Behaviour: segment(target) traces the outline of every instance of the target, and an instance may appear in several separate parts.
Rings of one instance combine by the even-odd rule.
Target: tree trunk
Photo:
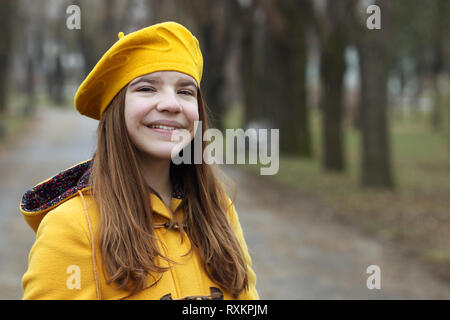
[[[33,58],[33,57],[29,56],[27,60],[27,100],[23,113],[25,117],[27,117],[31,116],[35,113],[36,105],[36,91],[35,70]]]
[[[442,120],[442,95],[439,86],[438,80],[445,68],[445,39],[449,35],[444,31],[446,26],[449,18],[446,12],[446,5],[448,8],[448,0],[438,0],[436,5],[437,9],[435,21],[435,32],[432,43],[432,60],[430,74],[431,85],[434,95],[433,100],[433,107],[431,115],[431,127],[436,132],[441,131],[443,125]]]
[[[241,55],[240,66],[243,89],[244,113],[244,127],[250,122],[258,118],[257,111],[258,83],[256,59],[256,55],[263,54],[254,50],[255,44],[254,15],[254,5],[249,8],[242,9],[241,18]]]
[[[278,122],[280,133],[280,152],[291,155],[296,155],[308,158],[312,157],[312,151],[310,137],[309,114],[306,102],[306,64],[307,60],[306,31],[307,21],[312,13],[312,8],[309,1],[293,1],[285,0],[274,3],[266,1],[266,13],[269,19],[270,32],[273,54],[267,61],[268,65],[266,76],[270,79],[274,88],[274,100],[271,107],[275,118]]]
[[[58,54],[56,57],[54,76],[55,83],[54,84],[54,93],[53,97],[54,101],[57,105],[57,106],[61,106],[63,104],[64,100],[65,77],[63,66],[61,60],[61,54]]]
[[[390,6],[389,1],[377,1],[377,5],[381,8],[382,23],[381,24],[381,30],[367,30],[359,42],[360,67],[361,75],[361,112],[362,146],[362,186],[367,187],[371,187],[392,188],[394,184],[392,179],[390,153],[387,111],[387,91],[388,69],[388,49],[387,51],[390,13]]]
[[[101,57],[118,39],[118,33],[123,27],[120,22],[124,20],[126,10],[122,11],[117,10],[118,1],[104,0],[102,2],[81,0],[75,0],[73,3],[80,6],[82,14],[81,25],[81,30],[77,31],[79,46],[84,59],[84,72],[86,77],[89,74]],[[101,11],[101,13],[96,12]]]
[[[323,40],[321,56],[321,64],[320,71],[322,83],[322,95],[321,99],[323,142],[323,166],[326,170],[337,171],[345,171],[345,166],[342,136],[343,104],[343,88],[344,73],[346,68],[345,55],[345,50],[347,41],[346,36],[346,16],[347,2],[337,1],[329,1],[327,8],[327,22],[323,32]]]
[[[442,48],[443,52],[443,57],[444,69],[448,73],[450,73],[450,37],[447,36],[443,38],[443,44]],[[443,108],[445,108],[445,112],[447,115],[446,123],[447,125],[447,137],[448,141],[447,150],[450,157],[450,103],[443,104]],[[449,17],[450,15],[450,2],[443,0],[443,4],[442,11],[444,16]],[[443,30],[450,30],[450,19],[446,18],[443,22]]]
[[[203,77],[205,80],[202,84],[203,91],[205,95],[208,106],[212,114],[212,126],[223,129],[223,125],[222,121],[225,114],[228,102],[223,96],[223,89],[226,80],[225,73],[225,65],[230,56],[230,52],[232,45],[232,34],[237,23],[238,5],[237,1],[205,1],[198,13],[192,13],[199,19],[199,34],[204,63]]]
[[[436,132],[440,132],[442,125],[442,117],[441,100],[441,96],[440,91],[438,85],[438,74],[436,73],[432,73],[430,81],[431,81],[431,85],[433,92],[433,104],[431,112],[431,125],[432,129]]]
[[[0,27],[2,31],[2,35],[0,38],[0,140],[6,133],[6,127],[3,121],[3,116],[7,110],[7,93],[9,69],[9,60],[11,52],[13,31],[13,19],[15,12],[15,8],[16,2],[12,1],[0,1]]]

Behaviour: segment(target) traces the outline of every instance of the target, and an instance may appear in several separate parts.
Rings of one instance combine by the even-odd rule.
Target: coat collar
[[[25,215],[33,215],[44,214],[60,204],[77,195],[78,190],[84,191],[92,187],[88,184],[92,168],[92,158],[75,165],[38,184],[24,194],[20,206],[21,212]],[[184,192],[181,182],[176,182],[172,178],[173,190],[170,208],[166,206],[157,193],[153,190],[149,188],[149,195],[153,211],[171,220],[172,214],[182,202],[184,196]]]
[[[26,192],[23,196],[20,206],[22,212],[38,214],[36,213],[46,212],[77,194],[77,190],[87,189],[89,177],[91,170],[91,158],[67,169],[46,180],[41,182]]]
[[[173,220],[173,216],[175,212],[184,200],[181,198],[176,198],[172,196],[171,203],[169,209],[159,196],[152,192],[150,194],[150,202],[152,206],[153,211],[170,220]]]

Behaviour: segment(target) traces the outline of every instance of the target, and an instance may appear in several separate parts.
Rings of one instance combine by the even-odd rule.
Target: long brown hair
[[[150,287],[159,281],[158,276],[172,267],[161,267],[158,263],[159,258],[174,263],[159,251],[153,227],[153,213],[146,184],[139,167],[136,154],[137,150],[130,138],[126,129],[124,116],[126,85],[115,97],[101,117],[97,130],[98,144],[93,159],[93,165],[90,179],[92,195],[98,203],[100,215],[99,242],[102,257],[108,276],[108,284],[115,283],[118,289],[127,289],[133,294],[147,287],[147,276],[150,275],[154,280]],[[227,214],[230,205],[226,195],[226,187],[218,177],[217,168],[205,163],[197,164],[171,164],[171,172],[181,180],[185,190],[183,206],[186,230],[181,222],[181,237],[186,233],[203,261],[203,267],[210,278],[236,298],[243,290],[248,289],[248,271],[242,249],[228,221]],[[202,122],[202,136],[208,125],[207,106],[199,89],[198,98],[199,118]],[[203,140],[201,153],[207,144]],[[192,245],[188,255],[194,249]]]

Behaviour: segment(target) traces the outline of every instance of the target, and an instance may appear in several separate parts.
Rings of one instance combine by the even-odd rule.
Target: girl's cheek
[[[196,128],[195,121],[199,121],[199,115],[197,110],[195,110],[191,112],[188,118],[189,119],[190,127],[191,137],[194,138],[195,133],[198,128],[198,125]]]
[[[128,113],[128,116],[135,121],[139,121],[141,119],[148,113],[149,109],[149,102],[144,99],[132,98],[130,98],[126,103],[126,113]]]
[[[194,121],[198,121],[199,119],[199,114],[197,105],[192,105],[185,109],[185,113],[186,117],[191,124],[193,124]]]

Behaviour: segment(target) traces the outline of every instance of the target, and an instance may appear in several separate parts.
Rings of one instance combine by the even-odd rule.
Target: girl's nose
[[[182,107],[176,96],[175,92],[171,93],[166,93],[162,96],[161,100],[158,104],[157,106],[157,110],[161,112],[165,111],[174,112],[180,112],[182,111]]]

